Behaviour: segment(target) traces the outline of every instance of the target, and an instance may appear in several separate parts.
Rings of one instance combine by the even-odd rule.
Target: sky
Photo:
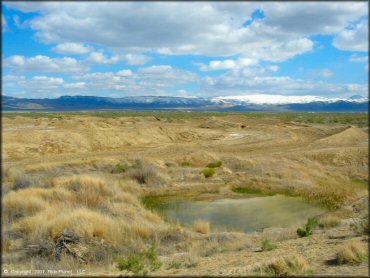
[[[368,2],[358,2],[63,2],[2,2],[2,95],[29,98],[54,98],[64,95],[83,95],[113,97],[150,95],[194,97],[241,96],[258,94],[292,96],[349,97],[355,95],[368,97]]]

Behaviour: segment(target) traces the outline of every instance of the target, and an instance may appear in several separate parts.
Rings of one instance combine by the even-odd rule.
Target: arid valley
[[[119,276],[124,275],[186,276],[191,275],[239,276],[254,275],[325,275],[368,276],[368,129],[367,114],[263,113],[194,113],[180,112],[114,113],[103,112],[99,113],[5,113],[2,120],[2,252],[3,268],[14,275],[26,271],[50,271],[37,273],[47,275],[62,270],[71,275]]]

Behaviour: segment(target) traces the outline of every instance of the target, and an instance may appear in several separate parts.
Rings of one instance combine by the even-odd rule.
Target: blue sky
[[[273,94],[291,96],[349,97],[353,95],[368,96],[368,11],[366,2],[221,2],[182,3],[176,2],[133,3],[127,2],[94,3],[80,2],[3,2],[2,7],[3,65],[3,95],[33,98],[52,98],[64,95],[88,95],[117,97],[136,95],[201,96],[205,97],[262,94]]]

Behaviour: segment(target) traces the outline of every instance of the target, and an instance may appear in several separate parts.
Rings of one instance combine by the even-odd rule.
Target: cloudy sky
[[[57,97],[61,95],[86,95],[118,97],[132,95],[207,96],[228,96],[258,94],[276,94],[290,96],[311,95],[329,97],[348,97],[354,95],[368,96],[368,6],[366,2],[202,2],[197,3],[191,2],[92,2],[3,2],[2,11],[3,61],[3,95],[32,98]]]

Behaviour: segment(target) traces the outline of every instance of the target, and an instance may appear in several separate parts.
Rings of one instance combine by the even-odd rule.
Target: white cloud
[[[168,65],[156,65],[158,66],[153,66],[141,68],[136,71],[133,71],[125,69],[119,71],[115,73],[111,72],[102,72],[88,73],[81,75],[75,75],[73,78],[77,80],[82,80],[86,82],[86,87],[90,89],[92,93],[98,91],[99,94],[105,93],[110,94],[112,90],[117,90],[128,95],[168,95],[167,90],[181,84],[185,84],[199,81],[199,77],[195,73],[188,71],[172,67]]]
[[[339,32],[345,28],[349,23],[368,15],[367,3],[353,2],[308,2],[270,3],[272,2],[260,4],[266,16],[265,21],[267,26],[275,26],[276,30],[287,32],[293,34],[298,34],[304,36],[318,34],[334,34]]]
[[[194,82],[198,80],[198,75],[192,72],[172,67],[168,65],[157,65],[153,66],[141,68],[137,72],[137,76],[140,80],[140,84],[147,86],[163,87],[163,88],[185,83]]]
[[[91,51],[92,49],[92,47],[83,45],[84,44],[76,43],[62,43],[57,45],[52,49],[52,50],[57,53],[70,55],[77,54],[85,54]]]
[[[360,62],[358,63],[364,62],[368,62],[369,57],[368,56],[368,55],[363,56],[359,56],[356,54],[352,54],[349,59],[350,62]]]
[[[45,85],[50,86],[55,86],[62,85],[64,82],[63,78],[59,78],[43,76],[34,76],[33,78],[32,76],[31,82],[37,83],[37,85],[43,84],[45,87]]]
[[[54,77],[46,76],[42,75],[34,76],[28,79],[24,76],[8,75],[3,77],[4,85],[7,88],[6,95],[28,97],[36,98],[53,97],[58,97],[62,95],[68,94],[69,95],[74,94],[75,90],[77,90],[76,93],[84,93],[87,85],[85,82],[79,82],[71,83],[67,82],[61,77]]]
[[[324,69],[320,71],[319,74],[322,78],[323,77],[327,78],[333,76],[334,74],[331,70],[327,69]]]
[[[19,71],[44,72],[56,73],[67,72],[76,72],[83,71],[84,68],[76,59],[68,57],[58,58],[51,58],[47,56],[39,55],[32,57],[27,57],[19,55],[15,55],[9,57],[4,60],[4,67]]]
[[[3,81],[16,81],[25,80],[25,77],[21,75],[7,75],[2,77]]]
[[[14,15],[13,18],[14,23],[16,27],[20,29],[24,29],[28,27],[29,27],[29,25],[27,21],[21,22],[21,20],[19,16],[18,15]]]
[[[64,88],[71,89],[85,89],[86,87],[86,83],[84,82],[77,82],[75,83],[69,83],[64,85]]]
[[[151,58],[145,55],[141,54],[126,54],[121,57],[125,62],[128,65],[141,65],[146,64],[149,60],[150,62]]]
[[[339,33],[335,38],[332,44],[337,48],[341,50],[354,51],[364,51],[362,52],[368,51],[369,30],[368,27],[368,20],[366,19],[357,24],[351,29],[346,29]]]
[[[257,59],[244,58],[240,58],[236,60],[231,59],[221,60],[216,60],[210,61],[208,65],[202,64],[200,64],[200,69],[203,71],[225,70],[238,70],[245,67],[259,64]]]
[[[56,84],[59,80],[7,80],[14,83],[21,82],[29,86],[38,82],[41,87],[44,81],[46,89],[52,82],[60,94],[67,89],[86,90],[98,94],[110,94],[115,91],[132,94],[161,94],[179,92],[179,84],[201,82],[200,94],[217,95],[239,94],[247,92],[293,94],[343,94],[356,91],[366,94],[365,86],[353,84],[349,86],[299,80],[288,77],[270,76],[279,71],[279,66],[272,64],[283,62],[294,57],[315,50],[311,36],[316,34],[335,35],[334,46],[342,50],[359,51],[367,51],[368,29],[366,20],[358,21],[368,15],[367,4],[359,2],[325,2],[321,3],[299,2],[285,3],[267,2],[165,2],[93,2],[70,2],[66,3],[50,2],[7,2],[5,6],[27,12],[39,12],[28,21],[26,25],[34,30],[37,38],[40,42],[57,45],[52,49],[59,54],[87,54],[85,60],[77,60],[71,57],[55,58],[39,55],[32,57],[16,55],[4,59],[4,67],[11,69],[10,73],[14,75],[26,72],[73,73],[72,79],[79,82]],[[226,70],[221,76],[200,78],[196,73],[165,65],[146,66],[136,70],[123,69],[116,72],[100,73],[87,72],[88,67],[94,64],[111,65],[122,62],[129,66],[138,66],[146,64],[151,58],[152,52],[167,55],[187,54],[214,57],[208,64],[198,64],[202,71]],[[311,75],[315,76],[330,77],[334,73],[328,69],[320,69]],[[251,20],[251,13],[259,8],[264,14],[266,18]],[[368,62],[368,56],[360,56],[352,55],[350,62]],[[96,51],[88,45],[92,45],[105,49]],[[242,25],[247,21],[251,22],[247,27]],[[2,23],[6,22],[2,14]],[[37,91],[35,86],[31,89]]]
[[[241,95],[258,94],[279,94],[288,96],[291,95],[305,95],[347,97],[357,94],[362,95],[367,95],[367,84],[337,84],[321,82],[314,82],[296,79],[286,76],[275,77],[269,76],[255,76],[249,78],[227,74],[219,77],[208,77],[204,78],[200,90],[203,95],[216,96]]]
[[[121,70],[119,71],[115,74],[119,76],[123,76],[127,77],[128,75],[128,77],[133,75],[132,71],[130,70]]]
[[[280,68],[280,67],[276,65],[272,65],[267,67],[269,71],[270,70],[272,72],[277,72]]]
[[[109,65],[117,63],[119,61],[119,57],[117,56],[108,57],[101,52],[92,52],[88,57],[86,60],[86,62],[93,64],[102,64]]]
[[[291,40],[287,42],[279,43],[272,44],[267,46],[262,49],[257,49],[252,52],[252,56],[259,57],[263,60],[275,62],[282,62],[289,59],[301,54],[312,51],[314,44],[310,39],[304,38],[295,40]]]
[[[1,17],[2,31],[5,31],[8,27],[7,21],[4,15],[2,13]]]
[[[114,51],[122,51],[139,54],[148,51],[154,51],[164,54],[201,54],[211,56],[228,56],[241,55],[246,58],[280,62],[295,56],[312,50],[313,44],[307,37],[316,34],[334,34],[341,31],[351,22],[367,14],[367,8],[366,3],[338,3],[334,2],[322,3],[301,3],[297,2],[289,3],[234,3],[181,2],[177,3],[145,2],[135,3],[131,2],[91,3],[84,2],[72,3],[59,3],[55,2],[43,3],[33,2],[31,3],[6,3],[7,6],[28,12],[33,11],[41,11],[41,15],[31,20],[30,24],[41,41],[49,43],[59,43],[67,41],[78,43],[94,43],[105,46]],[[266,16],[265,20],[255,20],[246,28],[242,26],[244,22],[251,19],[251,13],[258,8],[262,9]],[[125,58],[128,64],[138,64],[138,57],[129,57]]]

